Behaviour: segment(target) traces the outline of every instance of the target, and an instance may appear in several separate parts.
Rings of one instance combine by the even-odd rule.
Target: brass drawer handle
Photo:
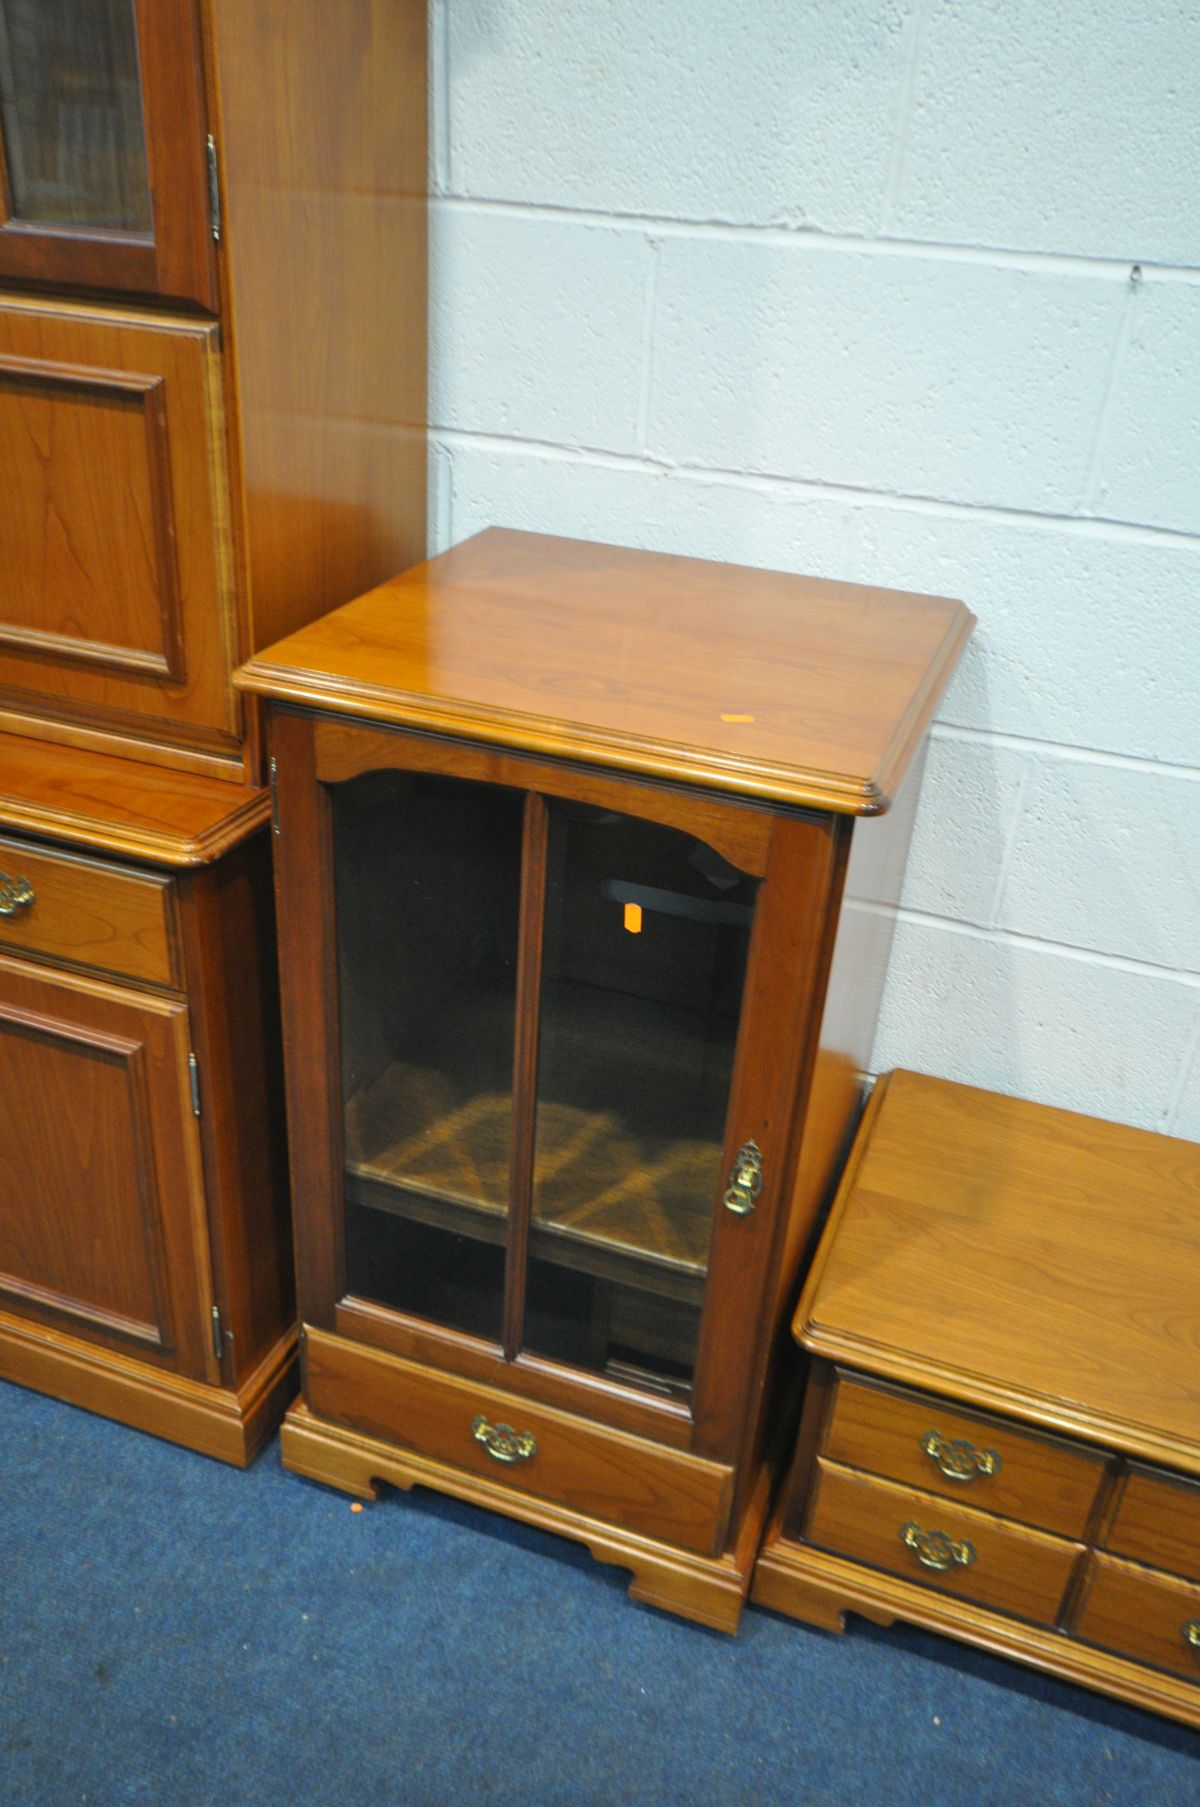
[[[503,1424],[492,1426],[482,1414],[473,1420],[471,1431],[475,1440],[483,1445],[495,1460],[507,1464],[528,1460],[536,1454],[537,1446],[535,1438],[529,1432],[517,1433],[510,1426]]]
[[[944,1572],[956,1564],[968,1566],[976,1561],[976,1552],[973,1545],[966,1540],[956,1542],[941,1530],[922,1531],[916,1523],[911,1521],[900,1528],[900,1540],[914,1552],[919,1562],[928,1569]]]
[[[921,1438],[920,1448],[946,1478],[966,1484],[978,1479],[995,1476],[1001,1471],[1002,1463],[998,1454],[992,1449],[977,1450],[968,1439],[947,1439],[934,1429]]]
[[[1181,1635],[1183,1642],[1195,1651],[1200,1652],[1200,1619],[1191,1619],[1181,1629]]]
[[[751,1139],[740,1149],[735,1157],[723,1201],[727,1209],[735,1215],[744,1216],[752,1212],[761,1193],[763,1184],[762,1155],[756,1143]]]
[[[11,878],[0,871],[0,916],[12,916],[22,909],[32,906],[35,901],[35,893],[33,887],[26,877]]]

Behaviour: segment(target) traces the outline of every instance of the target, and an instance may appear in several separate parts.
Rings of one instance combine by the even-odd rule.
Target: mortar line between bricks
[[[646,213],[601,210],[447,193],[436,198],[436,208],[524,219],[545,219],[592,228],[608,227],[617,231],[650,232],[665,238],[691,237],[733,240],[815,251],[826,250],[889,256],[919,256],[933,260],[986,264],[1028,270],[1112,277],[1137,262],[1147,279],[1177,280],[1192,285],[1200,283],[1200,264],[1173,263],[1142,256],[1134,249],[1107,255],[1051,251],[836,231],[749,221],[691,219]]]
[[[1141,285],[1140,276],[1134,273],[1140,266],[1135,266],[1131,273],[1127,292],[1123,300],[1091,451],[1081,490],[1077,513],[1090,511],[1099,489],[1101,468],[1108,444],[1115,407],[1116,396],[1120,386],[1132,336],[1139,289]]]
[[[1009,930],[979,924],[901,905],[893,906],[864,899],[850,899],[856,908],[875,915],[895,916],[896,920],[939,929],[967,938],[1057,956],[1153,979],[1167,979],[1188,989],[1200,991],[1200,973],[1187,968],[1168,966]]]
[[[1200,767],[1160,760],[1150,755],[1124,754],[1109,750],[1015,734],[1006,731],[935,720],[932,730],[934,738],[984,743],[1015,752],[1059,758],[1071,762],[1139,772],[1169,779],[1200,783]]]
[[[1168,1104],[1164,1125],[1165,1133],[1173,1134],[1177,1133],[1179,1115],[1182,1104],[1183,1094],[1195,1064],[1200,1058],[1200,1013],[1198,1013],[1195,1031],[1181,1061],[1179,1073]]]
[[[904,178],[915,91],[930,9],[930,0],[916,0],[909,21],[904,73],[897,100],[887,175],[880,213],[880,231],[886,231],[895,214]]]
[[[827,482],[812,478],[795,478],[772,472],[753,472],[684,464],[662,457],[466,428],[431,422],[429,432],[445,441],[510,455],[527,454],[557,461],[590,463],[602,469],[633,470],[700,484],[707,482],[775,493],[800,495],[815,500],[841,500],[858,507],[879,507],[924,514],[936,518],[965,518],[1007,525],[1048,525],[1079,536],[1200,551],[1200,535],[1181,529],[1153,526],[1095,515],[1086,516],[962,501]]]

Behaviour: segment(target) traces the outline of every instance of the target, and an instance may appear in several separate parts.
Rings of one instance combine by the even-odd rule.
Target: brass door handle
[[[954,1541],[942,1530],[922,1531],[915,1522],[910,1521],[899,1529],[900,1540],[916,1555],[918,1561],[925,1567],[938,1572],[944,1572],[956,1565],[969,1566],[976,1561],[976,1550],[968,1540]]]
[[[479,1415],[472,1421],[471,1432],[475,1440],[483,1445],[493,1459],[506,1464],[529,1460],[537,1453],[536,1439],[529,1432],[517,1433],[510,1426],[503,1424],[491,1425],[483,1415]]]
[[[998,1474],[1002,1467],[1001,1459],[993,1449],[977,1450],[968,1439],[948,1439],[936,1430],[931,1430],[921,1439],[920,1448],[946,1478],[965,1484]]]
[[[1200,1619],[1191,1619],[1181,1629],[1181,1637],[1184,1643],[1200,1654]]]
[[[26,877],[11,878],[0,871],[0,916],[14,916],[18,911],[32,906],[35,901],[35,890]]]
[[[762,1155],[756,1143],[751,1139],[737,1153],[728,1179],[723,1201],[726,1208],[735,1215],[745,1216],[754,1210],[763,1185]]]

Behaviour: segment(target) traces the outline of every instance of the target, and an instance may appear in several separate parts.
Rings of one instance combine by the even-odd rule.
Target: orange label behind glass
[[[627,902],[624,906],[624,912],[623,919],[624,927],[629,933],[638,934],[642,929],[642,907],[636,903]]]

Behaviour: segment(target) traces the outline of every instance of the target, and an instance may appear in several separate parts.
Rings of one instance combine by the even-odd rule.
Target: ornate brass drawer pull
[[[928,1569],[944,1572],[956,1564],[968,1566],[976,1561],[976,1552],[973,1545],[966,1540],[956,1542],[941,1530],[922,1531],[915,1522],[910,1522],[901,1527],[899,1534],[901,1541],[914,1552],[919,1562]]]
[[[20,877],[11,878],[0,871],[0,916],[13,916],[20,910],[32,906],[35,901],[35,891],[28,878]]]
[[[977,1450],[968,1439],[947,1439],[934,1429],[921,1438],[920,1447],[945,1477],[958,1482],[967,1483],[998,1474],[1002,1467],[1001,1459],[993,1449]]]
[[[1181,1635],[1183,1642],[1195,1651],[1200,1652],[1200,1619],[1191,1619],[1181,1629]]]
[[[472,1421],[471,1430],[474,1439],[483,1445],[495,1460],[508,1464],[528,1460],[536,1454],[537,1446],[535,1438],[529,1432],[517,1433],[509,1426],[504,1424],[492,1425],[480,1414]]]
[[[723,1201],[728,1210],[737,1215],[747,1215],[754,1210],[763,1185],[762,1155],[756,1143],[751,1139],[737,1152],[729,1178]]]

